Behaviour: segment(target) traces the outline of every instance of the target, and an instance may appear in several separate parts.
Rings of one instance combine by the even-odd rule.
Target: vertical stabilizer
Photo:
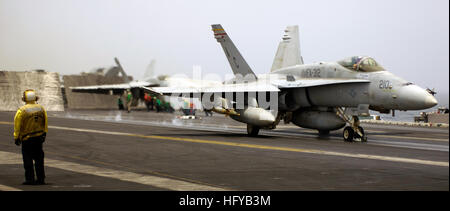
[[[245,77],[247,76],[251,76],[255,78],[256,80],[256,76],[240,53],[227,34],[220,24],[215,24],[217,25],[212,25],[212,29],[215,37],[222,47],[228,60],[233,72],[235,75],[239,74]]]
[[[279,44],[277,52],[275,56],[271,70],[272,71],[278,70],[278,69],[282,68],[296,65],[303,64],[303,59],[300,52],[299,37],[298,25],[293,26],[289,26],[285,29],[285,33],[282,39]]]
[[[118,59],[116,57],[114,58],[116,65],[117,63],[117,65],[119,69],[119,70],[124,78],[126,83],[130,82],[129,78],[125,72]]]
[[[154,68],[156,61],[153,59],[147,67],[146,72],[144,74],[144,80],[146,80],[154,77]]]

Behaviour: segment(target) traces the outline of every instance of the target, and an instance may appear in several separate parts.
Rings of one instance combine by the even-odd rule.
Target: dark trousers
[[[37,182],[44,182],[45,179],[44,164],[43,138],[39,136],[40,137],[32,137],[27,140],[22,142],[22,150],[23,160],[25,172],[25,178],[27,182],[34,182],[35,178],[34,169],[36,170]],[[34,165],[33,163],[34,160]]]
[[[153,110],[153,102],[149,101],[145,101],[146,106],[148,111]]]

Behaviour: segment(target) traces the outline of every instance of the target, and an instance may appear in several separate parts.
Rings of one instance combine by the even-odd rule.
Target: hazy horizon
[[[448,107],[449,78],[449,0],[381,0],[257,1],[160,1],[134,0],[130,1],[114,0],[43,0],[39,1],[25,0],[0,0],[0,70],[23,71],[35,69],[42,69],[63,74],[76,74],[114,65],[113,57],[118,57],[127,73],[138,79],[142,77],[146,68],[152,59],[156,59],[155,74],[169,74],[184,73],[190,75],[193,65],[201,65],[204,74],[213,73],[223,75],[231,73],[226,57],[213,36],[210,24],[222,24],[253,70],[258,74],[269,72],[279,42],[287,25],[299,25],[300,35],[300,47],[305,63],[321,61],[336,61],[349,56],[360,55],[372,56],[387,70],[424,88],[435,88],[438,93],[437,99],[445,99]]]

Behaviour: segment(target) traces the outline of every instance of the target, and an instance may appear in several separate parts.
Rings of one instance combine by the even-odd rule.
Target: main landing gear
[[[253,137],[259,136],[258,135],[260,128],[260,127],[249,124],[247,124],[247,130],[248,136]]]

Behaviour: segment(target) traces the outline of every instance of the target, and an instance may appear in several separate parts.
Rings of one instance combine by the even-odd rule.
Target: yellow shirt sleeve
[[[44,111],[45,123],[45,127],[44,132],[47,133],[48,131],[48,119],[46,110],[42,107],[43,111]]]
[[[19,138],[21,126],[22,118],[22,112],[20,108],[16,113],[15,117],[14,118],[14,140]]]

